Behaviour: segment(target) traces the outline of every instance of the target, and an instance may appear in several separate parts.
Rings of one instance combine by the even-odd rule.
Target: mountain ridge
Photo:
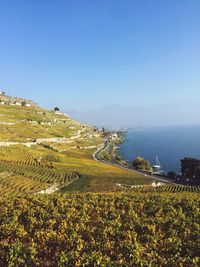
[[[101,108],[89,110],[83,112],[79,112],[72,110],[65,110],[69,115],[74,118],[82,121],[86,123],[100,127],[115,127],[119,128],[121,127],[144,126],[167,126],[196,124],[200,124],[200,120],[197,115],[200,114],[200,103],[187,103],[183,104],[175,103],[171,103],[169,104],[163,104],[155,106],[143,107],[122,107],[118,105],[112,105]]]

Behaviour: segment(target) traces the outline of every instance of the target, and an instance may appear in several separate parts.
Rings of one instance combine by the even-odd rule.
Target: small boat
[[[162,166],[157,156],[156,157],[156,164],[152,166],[153,170],[153,173],[156,174],[163,175],[164,173],[163,167]]]

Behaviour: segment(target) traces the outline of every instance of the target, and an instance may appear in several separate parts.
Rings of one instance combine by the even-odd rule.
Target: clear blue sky
[[[0,88],[16,96],[31,98],[45,107],[51,107],[57,105],[65,109],[84,110],[95,107],[99,107],[110,104],[118,104],[124,106],[145,106],[175,102],[200,101],[200,0],[194,0],[73,0],[0,0]]]

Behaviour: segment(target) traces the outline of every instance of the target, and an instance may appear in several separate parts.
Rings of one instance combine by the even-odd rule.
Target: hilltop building
[[[18,106],[31,107],[35,107],[38,105],[31,100],[23,99],[24,98],[13,97],[6,95],[7,94],[3,91],[0,91],[0,105],[5,105]]]

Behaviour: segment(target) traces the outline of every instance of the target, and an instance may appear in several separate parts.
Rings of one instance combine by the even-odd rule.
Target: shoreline
[[[161,166],[158,172],[157,167],[152,164],[150,160],[148,160],[151,165],[152,170],[145,170],[137,168],[133,168],[132,163],[131,165],[132,160],[125,160],[123,156],[120,152],[120,149],[123,144],[126,140],[126,136],[125,131],[123,137],[123,138],[117,140],[117,142],[113,142],[111,146],[110,152],[111,158],[111,162],[114,163],[119,166],[119,165],[132,170],[151,177],[154,177],[154,179],[160,179],[160,181],[165,181],[173,183],[178,185],[191,186],[198,186],[199,184],[198,180],[196,180],[193,178],[189,177],[184,174],[177,173],[173,171],[168,171],[168,173],[163,169],[159,162],[155,165]],[[191,162],[197,162],[197,164],[200,164],[200,160],[195,159],[188,157],[184,157],[184,162],[190,162],[190,163],[183,163],[185,164],[191,164]],[[163,173],[160,172],[161,168],[162,168]],[[182,159],[180,164],[184,164],[182,163],[183,161]],[[139,157],[136,154],[135,158]],[[141,157],[145,160],[146,160],[146,156],[145,158]],[[129,147],[129,142],[128,145]]]
[[[165,183],[169,184],[180,185],[182,185],[171,179],[167,179],[166,177],[161,177],[154,175],[152,175],[143,171],[134,169],[129,166],[127,166],[118,161],[113,154],[113,150],[115,146],[116,149],[116,143],[113,147],[113,143],[108,142],[108,141],[109,140],[105,139],[103,144],[92,154],[92,158],[97,161],[101,162],[105,164],[111,165],[122,169],[130,171],[143,176],[146,178],[150,178],[156,182],[156,181]],[[102,158],[101,154],[105,149],[109,149],[111,159],[112,160],[108,161]],[[143,185],[145,185],[144,183]]]
[[[158,175],[156,176],[168,178],[168,176],[166,172],[164,171],[166,170],[161,169],[163,170],[162,173],[162,174],[154,171],[153,173],[153,166],[152,162],[148,159],[143,157],[143,156],[136,155],[134,156],[136,157],[131,160],[125,160],[122,154],[121,155],[119,151],[119,156],[123,159],[121,160],[128,163],[126,164],[131,164],[131,163],[135,158],[139,157],[143,158],[143,159],[148,161],[150,163],[152,170],[152,172],[145,170],[139,170],[149,174],[150,172],[153,175]],[[125,141],[125,137],[124,140],[118,145],[122,145]],[[120,150],[120,147],[119,148]]]

